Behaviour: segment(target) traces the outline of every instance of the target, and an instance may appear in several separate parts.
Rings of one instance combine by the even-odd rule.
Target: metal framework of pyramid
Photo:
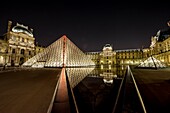
[[[38,54],[31,58],[22,65],[24,67],[71,67],[84,66],[88,66],[95,65],[93,61],[88,57],[72,42],[64,35],[59,39],[54,42],[50,45],[42,52]]]
[[[140,63],[137,67],[148,68],[163,68],[167,66],[164,64],[164,63],[152,56],[150,57],[144,61]]]

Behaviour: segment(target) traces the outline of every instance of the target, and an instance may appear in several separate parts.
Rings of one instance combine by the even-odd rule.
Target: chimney
[[[12,21],[8,21],[8,27],[7,32],[10,32],[12,24]]]

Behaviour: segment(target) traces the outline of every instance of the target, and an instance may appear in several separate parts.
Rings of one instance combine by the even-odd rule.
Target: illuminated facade
[[[153,48],[138,49],[134,49],[120,50],[112,50],[110,46],[110,49],[103,49],[103,51],[101,52],[87,52],[86,55],[94,61],[96,65],[129,65],[137,65],[139,64],[148,58],[148,57],[153,56],[157,59],[164,63],[167,63],[165,64],[170,65],[170,49],[169,49],[165,51],[165,47],[169,47],[168,44],[169,43],[170,45],[170,36],[166,41],[166,44],[163,51],[165,52],[160,52],[162,51],[162,47],[160,45],[164,44],[165,42],[159,42],[155,44],[157,46]],[[109,45],[107,43],[104,47],[104,48]],[[157,53],[154,52],[156,51]]]
[[[150,55],[148,56],[153,56],[162,62],[167,63],[165,64],[170,65],[170,28],[168,29],[163,31],[159,30],[156,35],[151,38],[151,41],[150,50],[148,54]]]
[[[103,48],[103,50],[100,54],[100,64],[103,65],[109,65],[116,64],[116,55],[115,57],[116,54],[114,50],[113,52],[111,45],[110,44],[106,44]]]
[[[127,50],[117,50],[116,53],[116,58],[117,64],[133,64],[131,65],[135,64],[139,64],[143,58],[143,50],[141,49],[131,49]]]
[[[0,44],[0,65],[2,66],[6,65],[7,66],[19,66],[32,57],[40,51],[42,51],[43,47],[36,46],[35,43],[35,39],[33,35],[33,29],[29,28],[28,27],[18,23],[14,26],[12,26],[12,22],[10,21],[8,21],[7,33],[5,33],[2,37],[1,35]]]
[[[142,60],[142,59],[147,57],[147,54],[148,50],[144,49],[136,49],[120,50],[113,50],[110,44],[106,44],[103,48],[103,51],[101,52],[87,52],[86,55],[92,59],[95,63],[97,65],[110,65],[121,64],[119,65],[128,64],[133,64],[131,65],[139,64]]]

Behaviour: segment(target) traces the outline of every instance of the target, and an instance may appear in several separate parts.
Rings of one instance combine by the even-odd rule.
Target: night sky
[[[9,5],[5,4],[1,4],[0,11],[0,35],[6,34],[8,20],[12,21],[14,25],[17,23],[19,23],[34,29],[34,36],[36,40],[40,45],[47,46],[54,42],[62,36],[65,35],[83,51],[101,51],[103,47],[106,43],[110,43],[114,49],[118,50],[123,49],[147,48],[150,44],[151,36],[154,36],[158,30],[164,30],[168,28],[167,23],[170,19],[170,3],[166,2],[159,2],[155,1],[150,3],[137,1],[135,2],[87,2],[83,2],[80,0],[82,2],[69,2],[45,3],[36,4],[30,3],[26,4],[11,4]]]

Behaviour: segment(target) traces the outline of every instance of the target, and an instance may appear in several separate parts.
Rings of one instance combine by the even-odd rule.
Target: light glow
[[[4,63],[4,59],[3,56],[0,56],[0,63],[3,64]]]

